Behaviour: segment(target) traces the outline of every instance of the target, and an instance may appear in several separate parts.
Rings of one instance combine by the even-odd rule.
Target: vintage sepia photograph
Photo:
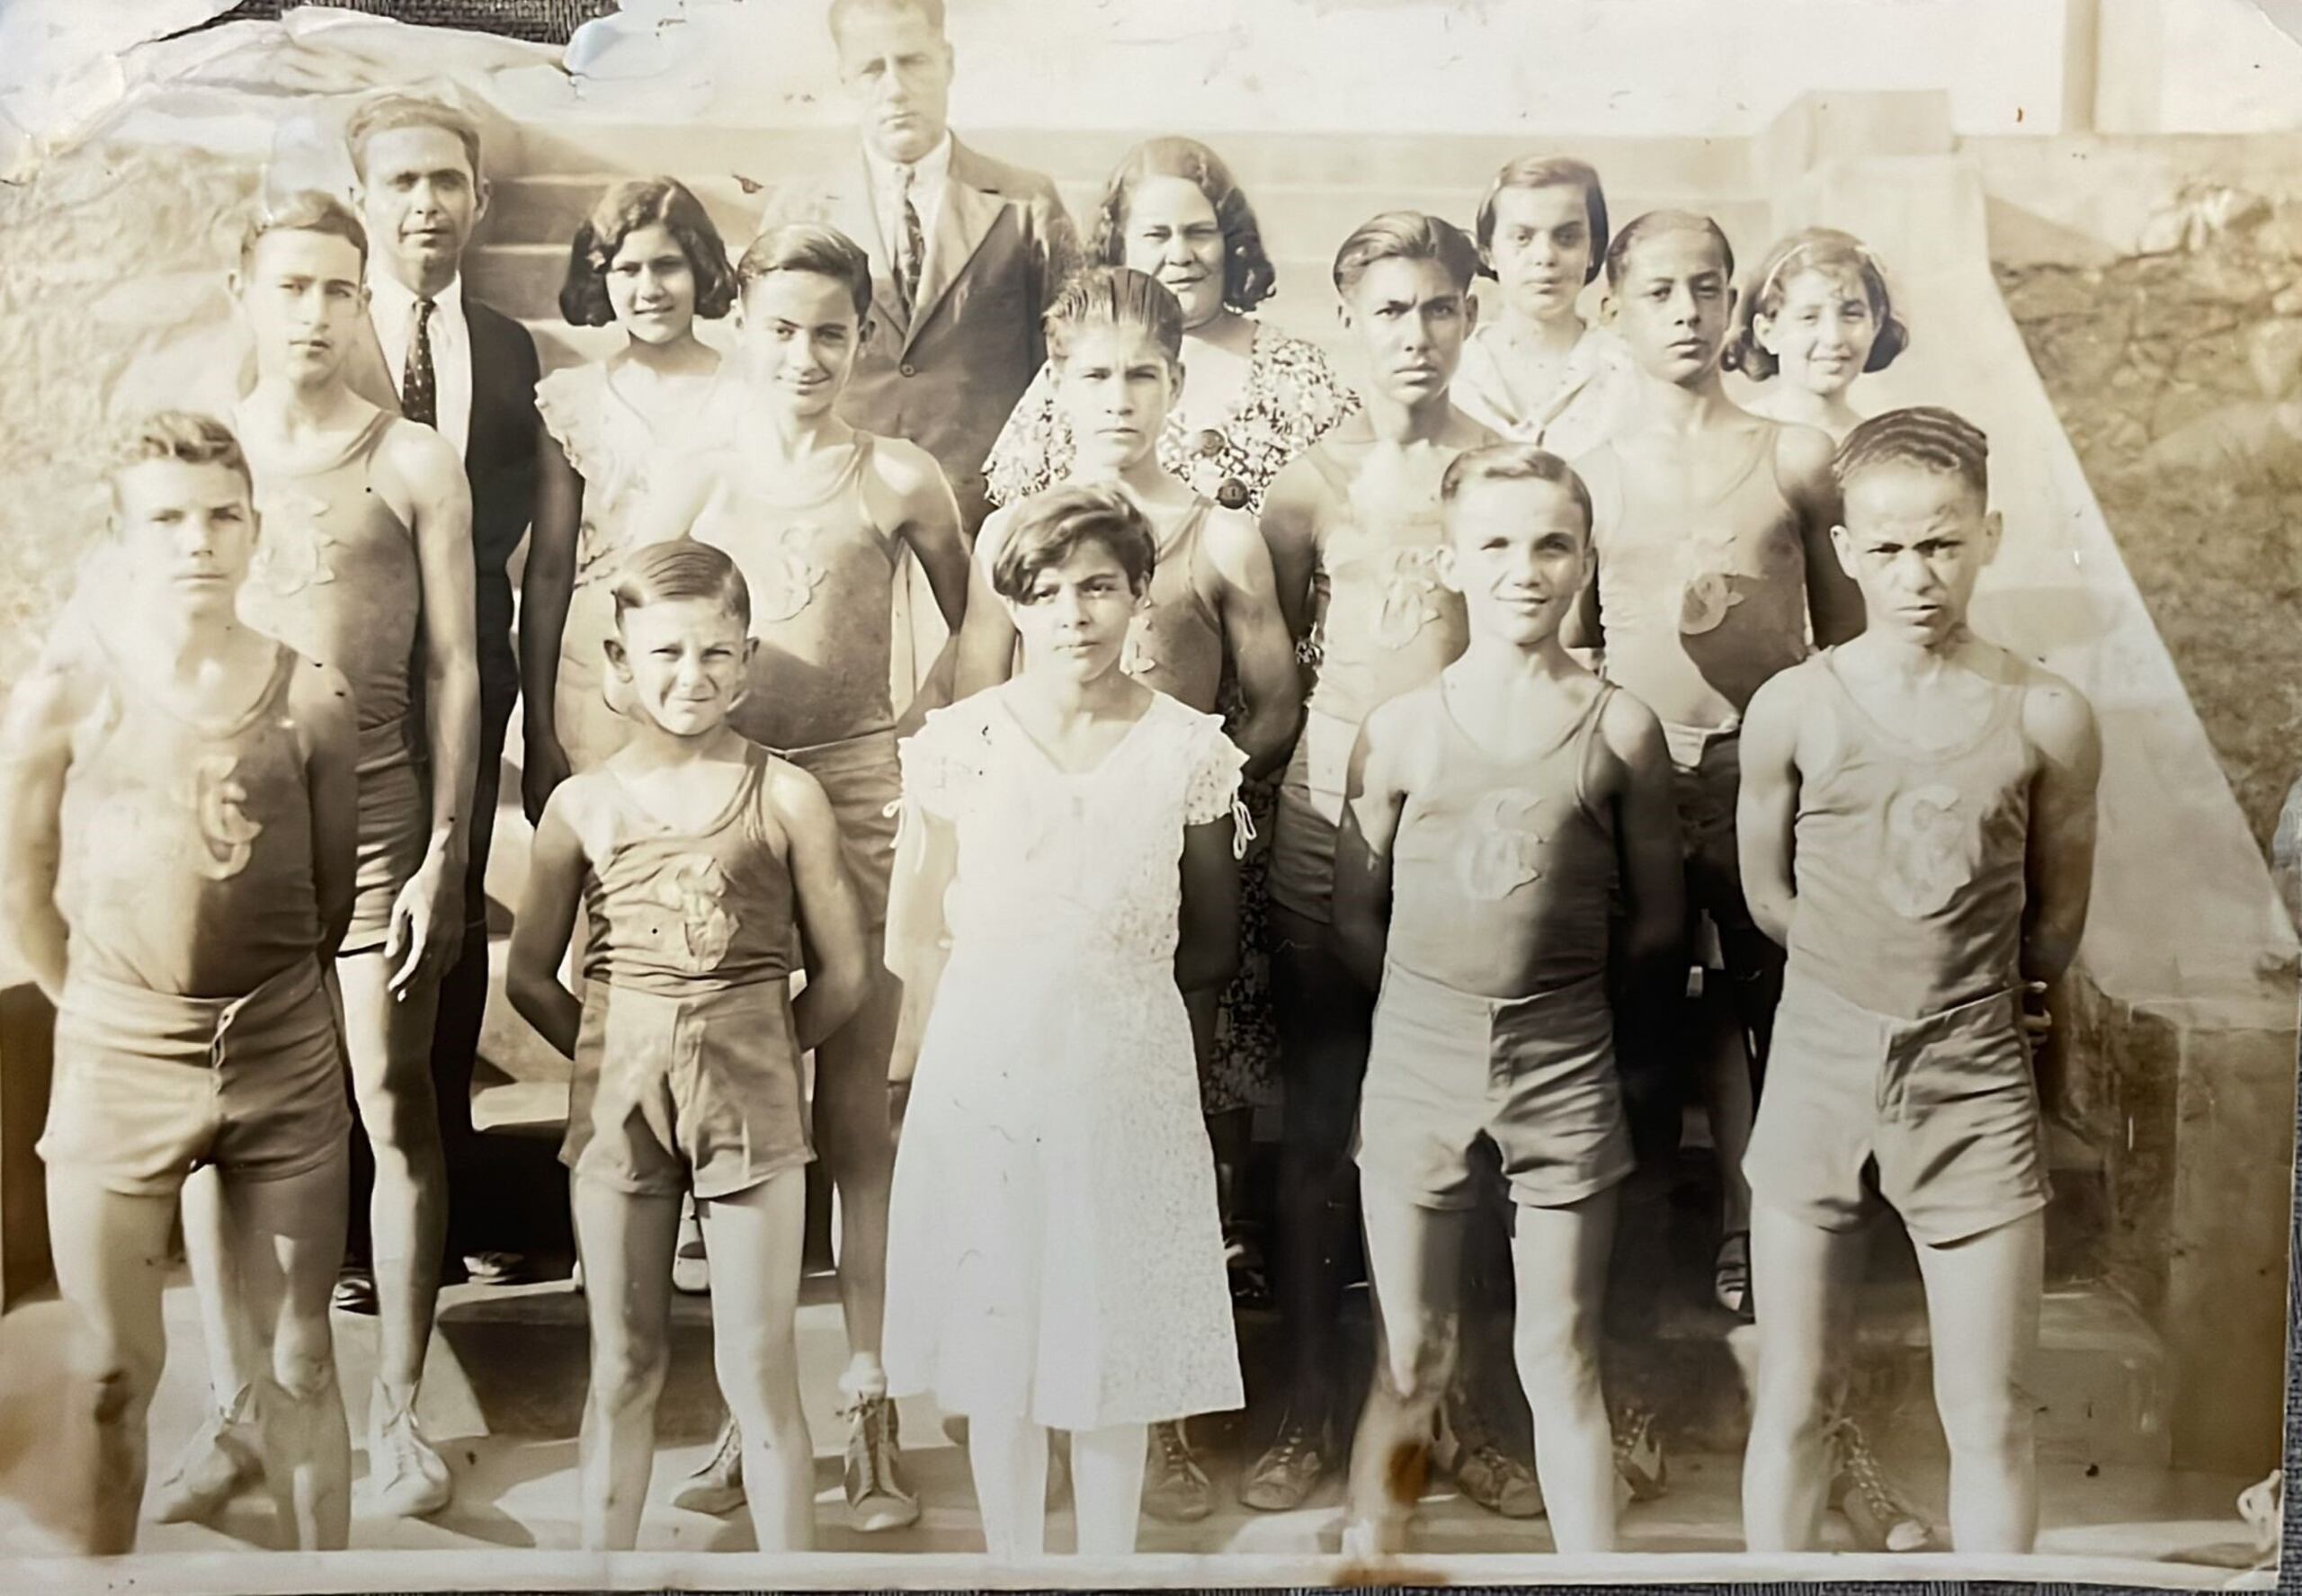
[[[0,1588],[76,1592],[1153,1588],[1943,1582],[2271,1591],[2284,1547],[2302,874],[2302,3],[2274,0],[0,0]]]

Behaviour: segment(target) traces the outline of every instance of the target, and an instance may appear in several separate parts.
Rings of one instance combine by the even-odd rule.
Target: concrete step
[[[1208,132],[1200,135],[1219,153],[1251,195],[1292,184],[1394,186],[1414,192],[1434,185],[1482,186],[1504,162],[1527,154],[1572,155],[1590,163],[1624,192],[1746,192],[1753,186],[1751,140],[1738,137],[1716,138],[1444,134],[1373,138],[1305,133]],[[526,174],[583,174],[609,171],[741,175],[763,183],[818,172],[857,159],[855,134],[847,128],[760,129],[687,122],[586,123],[571,120],[521,129],[520,147],[509,167]],[[968,129],[962,136],[981,152],[1066,183],[1100,184],[1127,149],[1152,132]]]
[[[2040,1458],[2092,1465],[2164,1467],[2170,1459],[2165,1352],[2160,1338],[2137,1309],[2105,1285],[2079,1283],[2049,1288],[2043,1305],[2039,1351],[2028,1385],[2037,1404],[2037,1436]],[[1914,1279],[1868,1280],[1861,1287],[1851,1355],[1853,1404],[1880,1444],[1941,1451],[1943,1446],[1932,1389],[1931,1338],[1923,1290]],[[1661,1338],[1681,1354],[1657,1362],[1655,1407],[1674,1419],[1688,1444],[1701,1448],[1744,1432],[1756,1354],[1756,1329],[1735,1323],[1713,1304],[1682,1299],[1665,1306]]]
[[[1387,209],[1422,209],[1470,228],[1486,190],[1486,173],[1434,172],[1387,183],[1365,179],[1330,183],[1274,183],[1249,189],[1267,247],[1281,250],[1341,239],[1368,217]],[[482,239],[484,245],[550,244],[564,250],[593,204],[610,185],[641,172],[621,166],[581,174],[523,174],[495,183]],[[1655,208],[1694,209],[1718,214],[1740,245],[1739,225],[1763,231],[1767,207],[1746,188],[1704,189],[1682,181],[1663,186],[1613,183],[1609,188],[1610,213],[1617,222]],[[734,254],[753,236],[767,195],[754,183],[736,175],[675,167],[671,169],[702,201]],[[1104,174],[1057,181],[1065,207],[1085,231],[1102,197]]]

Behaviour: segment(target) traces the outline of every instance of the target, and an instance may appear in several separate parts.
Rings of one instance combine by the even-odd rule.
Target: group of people
[[[945,126],[952,60],[938,0],[833,0],[829,25],[864,125],[861,158],[826,183],[786,185],[739,252],[673,177],[616,184],[576,233],[559,306],[569,323],[623,333],[612,355],[542,377],[526,332],[464,292],[459,262],[489,195],[476,125],[436,101],[383,95],[349,124],[358,201],[298,192],[250,221],[232,279],[256,375],[229,418],[165,412],[130,426],[112,462],[110,537],[8,709],[0,885],[17,946],[58,1012],[45,1158],[58,1285],[83,1318],[98,1447],[90,1549],[135,1544],[171,1228],[182,1212],[217,1402],[158,1494],[162,1517],[207,1517],[261,1472],[296,1546],[346,1544],[351,1454],[329,1302],[379,1314],[367,1453],[378,1511],[437,1511],[453,1482],[414,1413],[442,1266],[505,1267],[455,1186],[486,980],[484,869],[510,707],[524,700],[523,803],[536,831],[504,983],[513,1006],[574,1068],[563,1149],[593,1342],[580,1466],[584,1545],[633,1547],[648,1494],[674,1273],[691,1223],[708,1266],[723,1438],[682,1502],[750,1513],[763,1550],[808,1547],[816,1509],[794,1337],[810,1161],[837,1190],[848,1508],[866,1530],[915,1520],[893,1399],[927,1393],[964,1438],[991,1553],[1042,1553],[1051,1463],[1068,1474],[1082,1553],[1131,1551],[1141,1513],[1204,1518],[1214,1489],[1182,1422],[1245,1404],[1234,1312],[1265,1269],[1241,1209],[1251,1110],[1280,1094],[1279,1220],[1267,1248],[1289,1371],[1241,1499],[1283,1511],[1345,1474],[1345,1550],[1404,1550],[1426,1458],[1568,1552],[1612,1548],[1622,1500],[1664,1488],[1654,1418],[1607,1324],[1655,1273],[1652,1187],[1669,1181],[1685,1088],[1706,1110],[1726,1190],[1711,1294],[1759,1334],[1743,1503],[1753,1549],[1812,1548],[1848,1480],[1881,1546],[1932,1533],[1884,1485],[1844,1400],[1843,1353],[1869,1219],[1891,1206],[1918,1244],[1959,1549],[2028,1549],[2038,1523],[2023,1364],[2037,1337],[2047,1189],[2030,1045],[2085,918],[2099,741],[2072,687],[1967,629],[1967,600],[1999,542],[1982,432],[1939,407],[1860,416],[1848,391],[1905,344],[1879,263],[1842,232],[1795,234],[1743,281],[1714,221],[1661,211],[1612,227],[1597,172],[1531,156],[1499,172],[1470,231],[1411,210],[1373,217],[1335,251],[1333,284],[1365,388],[1254,317],[1274,283],[1252,205],[1213,150],[1170,137],[1126,155],[1081,239],[1047,179],[985,158]],[[1361,1235],[1379,1350],[1354,1434],[1338,1313]],[[1500,1369],[1533,1417],[1530,1472],[1480,1388]],[[374,1169],[358,1273],[344,1274],[355,1147]],[[1729,399],[1726,370],[1753,379],[1763,414]],[[696,325],[736,318],[724,359]]]

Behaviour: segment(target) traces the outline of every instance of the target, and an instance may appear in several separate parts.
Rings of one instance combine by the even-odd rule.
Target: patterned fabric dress
[[[1244,1402],[1215,1187],[1185,1008],[1174,981],[1183,828],[1232,815],[1243,758],[1215,719],[1160,694],[1098,766],[1075,773],[1057,767],[1015,718],[1004,686],[934,712],[902,749],[906,825],[932,814],[955,826],[959,862],[945,903],[951,950],[925,1030],[894,1176],[888,1247],[885,1359],[893,1395],[930,1392],[945,1413],[1016,1417],[1073,1431],[1235,1409]]]
[[[541,421],[584,482],[576,566],[563,636],[555,700],[557,729],[573,771],[592,769],[620,748],[628,735],[625,722],[607,700],[604,641],[614,628],[612,590],[637,514],[651,488],[669,484],[678,465],[730,442],[738,400],[734,381],[714,381],[693,409],[655,423],[623,397],[603,361],[553,371],[538,383],[535,400]],[[658,424],[670,436],[658,438]]]
[[[1257,324],[1248,379],[1232,417],[1221,428],[1191,429],[1172,411],[1156,447],[1161,464],[1204,497],[1220,502],[1226,482],[1236,482],[1249,513],[1260,514],[1265,491],[1282,468],[1361,404],[1316,345]],[[1201,1084],[1209,1114],[1274,1101],[1280,1068],[1277,1033],[1271,1012],[1267,933],[1269,840],[1272,830],[1278,780],[1276,775],[1248,781],[1242,796],[1256,834],[1242,861],[1240,905],[1241,962],[1238,975],[1221,995],[1210,1060]],[[1051,373],[1043,369],[1014,409],[986,462],[989,496],[995,504],[1009,504],[1063,480],[1074,459],[1068,425],[1057,407]],[[1227,725],[1236,726],[1245,707],[1227,657],[1218,707]]]

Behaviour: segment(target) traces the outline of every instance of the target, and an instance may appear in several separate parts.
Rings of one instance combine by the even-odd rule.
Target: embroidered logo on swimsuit
[[[777,623],[795,618],[806,608],[827,574],[812,557],[812,547],[819,529],[811,524],[788,526],[774,538],[760,571],[745,574],[753,579],[752,600],[755,620]]]
[[[1898,913],[1914,920],[1940,912],[1972,879],[1980,861],[1980,829],[1967,824],[1961,796],[1956,787],[1937,783],[1901,789],[1889,801],[1885,815],[1884,866],[1878,878],[1881,897]]]
[[[721,863],[708,853],[679,855],[663,863],[647,887],[647,900],[676,914],[682,936],[681,947],[665,950],[691,973],[703,973],[715,968],[725,956],[738,925],[736,919],[725,907],[723,900],[728,883]]]
[[[249,568],[250,579],[274,594],[285,596],[336,579],[327,553],[339,540],[320,525],[330,507],[326,498],[289,489],[273,488],[258,495],[263,536]]]
[[[262,825],[245,814],[246,789],[236,777],[237,757],[225,753],[200,755],[190,770],[180,776],[173,793],[178,802],[190,810],[203,845],[192,857],[192,869],[210,880],[222,881],[239,874],[251,860],[253,842],[261,834]]]
[[[1548,840],[1536,825],[1540,798],[1526,789],[1503,789],[1486,793],[1468,811],[1456,858],[1459,885],[1470,898],[1489,903],[1500,900],[1539,878],[1542,851]]]

